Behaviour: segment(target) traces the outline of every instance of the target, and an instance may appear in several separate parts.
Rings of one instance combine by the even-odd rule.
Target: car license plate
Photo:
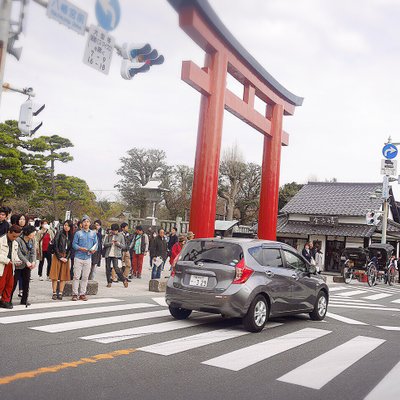
[[[208,277],[205,276],[191,275],[189,285],[194,286],[203,287],[207,287],[208,281]]]

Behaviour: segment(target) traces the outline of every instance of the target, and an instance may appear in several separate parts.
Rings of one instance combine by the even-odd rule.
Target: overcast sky
[[[338,0],[332,1],[310,0],[209,0],[222,21],[244,47],[284,86],[296,95],[304,97],[303,106],[297,108],[295,114],[284,118],[284,128],[290,135],[290,145],[282,150],[281,184],[294,181],[305,183],[310,178],[371,182],[380,181],[381,148],[389,136],[400,143],[400,78],[400,2],[396,0]],[[109,75],[104,75],[82,63],[87,36],[79,35],[46,16],[46,10],[32,1],[29,5],[25,34],[18,43],[24,46],[20,61],[7,56],[4,81],[20,87],[32,86],[37,94],[36,100],[46,104],[46,108],[40,115],[44,123],[39,132],[43,135],[57,134],[70,139],[76,145],[71,151],[75,161],[59,167],[57,172],[82,177],[100,198],[112,198],[114,186],[119,178],[116,173],[121,159],[131,147],[157,148],[165,150],[169,164],[186,164],[192,166],[194,162],[200,94],[180,79],[181,60],[192,60],[202,67],[204,54],[190,38],[179,28],[177,14],[166,0],[120,0],[122,15],[119,25],[112,33],[119,45],[125,42],[148,42],[166,57],[165,63],[127,81],[120,77],[121,58],[114,53]],[[223,148],[237,142],[247,161],[261,163],[263,136],[225,111],[223,134]],[[25,97],[20,94],[5,92],[2,97],[0,119],[18,119],[19,108]],[[89,14],[88,23],[97,24],[94,9],[95,0],[74,1]]]

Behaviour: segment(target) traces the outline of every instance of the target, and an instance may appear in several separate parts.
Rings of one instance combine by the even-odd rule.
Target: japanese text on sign
[[[50,0],[47,7],[47,16],[55,20],[80,34],[84,35],[85,31],[87,18],[88,14],[68,1],[66,0]]]
[[[108,34],[105,30],[94,25],[91,25],[89,29],[89,33],[84,55],[83,62],[88,65],[97,70],[108,75],[114,46],[114,38]]]
[[[338,224],[338,217],[336,216],[313,216],[311,217],[310,218],[310,223],[313,225],[332,226],[334,226]]]

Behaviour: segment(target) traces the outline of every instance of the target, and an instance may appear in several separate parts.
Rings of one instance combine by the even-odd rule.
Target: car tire
[[[242,319],[245,329],[251,332],[258,332],[262,331],[268,319],[269,312],[269,308],[265,297],[261,295],[257,295],[251,304],[248,310],[246,315]]]
[[[327,295],[325,292],[321,291],[318,294],[313,311],[309,313],[310,319],[316,321],[320,321],[324,319],[327,311],[328,301]]]
[[[186,319],[191,315],[192,311],[187,309],[177,307],[169,306],[169,310],[171,315],[176,319],[181,320]]]

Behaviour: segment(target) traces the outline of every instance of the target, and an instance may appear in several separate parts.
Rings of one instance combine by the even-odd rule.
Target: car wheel
[[[320,321],[324,319],[327,311],[328,302],[326,293],[322,291],[320,291],[317,297],[314,309],[309,315],[311,319],[316,321]]]
[[[177,307],[169,306],[169,310],[171,315],[176,319],[180,320],[187,319],[190,315],[192,312],[192,310],[190,310],[182,308]]]
[[[268,319],[269,310],[268,309],[268,305],[265,297],[261,295],[257,295],[251,304],[246,315],[243,318],[243,324],[246,330],[253,332],[260,332],[264,327]]]

